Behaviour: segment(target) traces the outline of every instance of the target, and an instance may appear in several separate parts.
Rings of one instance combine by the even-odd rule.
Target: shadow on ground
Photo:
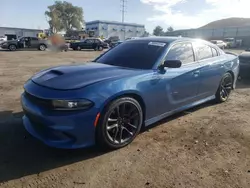
[[[48,147],[28,134],[23,127],[21,118],[23,114],[22,112],[17,113],[13,113],[10,111],[0,111],[0,148],[1,152],[0,159],[0,183],[10,180],[19,178],[27,175],[36,174],[51,169],[91,158],[98,156],[104,153],[94,148],[83,149],[73,150],[62,150]]]
[[[105,152],[99,150],[95,147],[90,148],[86,149],[70,150],[62,150],[48,147],[28,134],[23,127],[22,122],[23,112],[14,113],[10,111],[0,111],[0,147],[1,151],[0,160],[0,183],[10,180],[20,178],[24,176],[33,174],[37,174],[41,172],[81,161],[99,156],[105,153]],[[143,132],[149,129],[157,126],[161,124],[169,122],[175,119],[203,108],[210,106],[214,104],[213,102],[209,102],[191,109],[187,111],[182,112],[172,116],[164,119],[143,130]]]
[[[241,89],[250,88],[250,78],[243,78],[240,80],[238,80],[237,84],[236,89]]]

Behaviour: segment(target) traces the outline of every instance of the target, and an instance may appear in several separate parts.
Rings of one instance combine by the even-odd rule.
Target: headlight
[[[79,100],[53,100],[52,103],[53,107],[57,110],[82,110],[91,108],[93,106],[93,102],[90,101],[85,99],[81,99]]]

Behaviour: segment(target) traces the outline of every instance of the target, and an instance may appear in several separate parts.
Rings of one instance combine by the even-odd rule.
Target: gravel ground
[[[36,72],[44,68],[59,65],[90,60],[97,56],[98,52],[85,51],[77,52],[57,53],[33,51],[6,52],[0,50],[0,150],[0,187],[56,187],[61,188],[66,187],[107,188],[112,187],[117,188],[123,187],[136,188],[140,187],[179,188],[220,188],[224,187],[245,188],[250,188],[250,81],[242,81],[238,83],[238,88],[233,92],[229,101],[225,103],[216,105],[211,102],[173,116],[153,125],[147,130],[139,135],[132,144],[122,149],[104,153],[94,148],[74,150],[60,150],[47,147],[29,135],[24,129],[21,121],[22,113],[20,103],[20,95],[23,91],[22,86],[27,79]]]

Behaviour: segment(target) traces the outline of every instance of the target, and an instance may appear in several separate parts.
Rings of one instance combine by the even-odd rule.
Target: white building
[[[0,27],[0,37],[2,38],[6,37],[9,40],[15,39],[19,37],[26,36],[32,37],[36,37],[38,33],[43,32],[43,30],[35,29],[16,28],[8,27]]]
[[[140,37],[144,35],[145,31],[145,27],[144,25],[129,23],[125,23],[112,21],[108,21],[97,20],[97,21],[86,22],[86,31],[93,30],[95,31],[95,36],[98,37],[102,36],[105,38],[113,37],[114,36],[118,36],[120,40],[124,40],[128,38],[135,37]]]

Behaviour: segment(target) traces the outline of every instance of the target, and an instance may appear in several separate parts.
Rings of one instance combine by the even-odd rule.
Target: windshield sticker
[[[149,42],[148,46],[149,45],[158,46],[163,47],[167,44],[166,43],[156,42]]]

